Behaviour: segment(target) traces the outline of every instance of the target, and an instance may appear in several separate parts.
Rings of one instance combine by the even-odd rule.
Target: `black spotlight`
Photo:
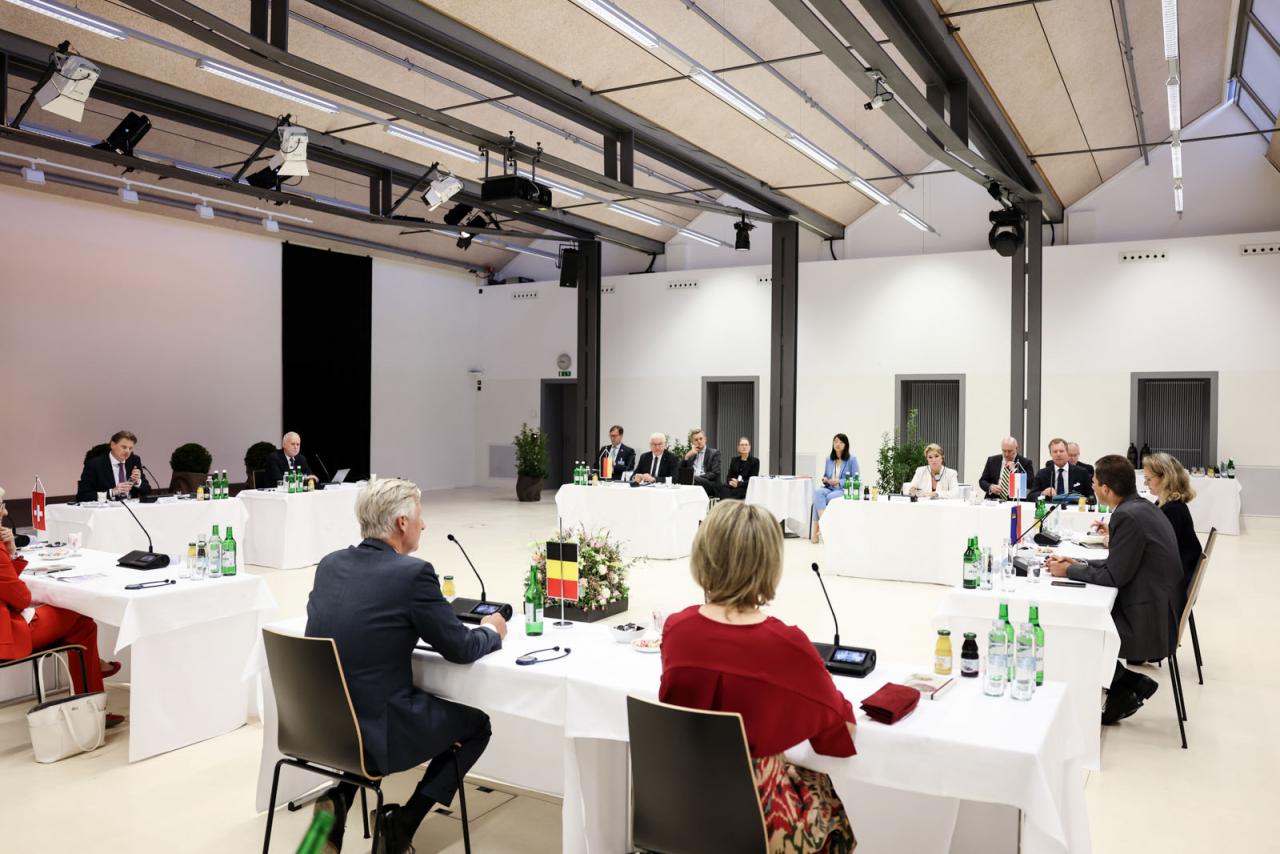
[[[989,219],[992,224],[989,234],[988,240],[990,247],[1003,257],[1012,257],[1023,246],[1024,232],[1021,212],[1015,208],[989,212]]]
[[[268,190],[279,191],[281,186],[281,182],[278,168],[268,166],[245,177],[245,181],[250,185],[257,188]]]
[[[152,126],[148,117],[130,111],[126,116],[105,140],[93,146],[94,149],[112,151],[118,154],[129,156],[133,155],[135,147],[149,131]]]
[[[469,249],[474,236],[471,232],[465,231],[461,232],[456,244],[459,249],[464,250]],[[470,220],[466,225],[467,228],[476,229],[483,228],[488,224],[482,215],[477,215]]]
[[[473,211],[473,207],[464,203],[459,203],[450,209],[443,217],[445,223],[452,226],[458,225],[468,215]]]
[[[741,220],[733,225],[736,233],[735,246],[735,251],[749,251],[751,247],[750,242],[749,232],[756,227],[748,221],[746,215],[743,214]]]

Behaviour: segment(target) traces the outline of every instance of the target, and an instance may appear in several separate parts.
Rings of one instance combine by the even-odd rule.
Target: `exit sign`
[[[559,370],[559,377],[570,377],[572,372],[568,370]]]

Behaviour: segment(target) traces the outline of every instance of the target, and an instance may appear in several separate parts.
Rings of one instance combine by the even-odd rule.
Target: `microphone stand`
[[[332,474],[317,453],[315,457],[317,464],[324,470],[326,479],[327,482],[332,481]]]
[[[118,561],[118,565],[141,569],[150,569],[161,568],[169,565],[169,556],[162,554],[158,555],[154,554],[152,538],[148,532],[123,498],[116,498],[127,511],[142,530],[148,541],[148,548],[146,554],[136,551],[128,553]]]
[[[825,659],[829,657],[834,648],[840,646],[840,637],[838,627],[838,619],[821,575],[818,564],[814,562],[811,567],[818,579],[833,618],[833,623],[835,630],[832,647],[823,657]],[[815,643],[815,646],[821,651],[824,645],[820,645]]]
[[[452,534],[448,534],[448,539],[457,545],[476,577],[481,587],[481,593],[480,602],[483,603],[487,601],[487,596],[484,581],[474,566],[461,544]]]
[[[1052,513],[1058,509],[1058,505],[1047,506],[1047,511],[1044,516],[1037,520],[1025,531],[1019,536],[1018,540],[1013,543],[1014,546],[1022,542],[1024,538],[1038,527],[1041,527],[1045,520],[1047,520]]]

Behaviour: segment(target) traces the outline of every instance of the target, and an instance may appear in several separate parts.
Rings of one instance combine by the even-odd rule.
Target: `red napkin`
[[[862,701],[861,708],[875,721],[886,724],[893,724],[908,715],[916,708],[922,694],[916,689],[890,682],[886,684],[873,694]]]

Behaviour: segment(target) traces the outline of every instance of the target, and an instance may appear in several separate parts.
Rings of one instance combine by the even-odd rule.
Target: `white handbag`
[[[105,743],[106,692],[94,692],[68,696],[36,705],[26,714],[35,761],[42,763],[52,763],[77,754],[94,750]],[[62,665],[70,681],[70,667],[61,655],[53,655]],[[37,668],[38,678],[43,693],[42,668]]]

